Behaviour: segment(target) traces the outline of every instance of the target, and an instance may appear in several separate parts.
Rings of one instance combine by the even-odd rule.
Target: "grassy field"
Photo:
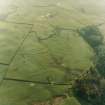
[[[104,17],[105,13],[104,6],[104,1],[100,0],[100,2],[96,0],[86,0],[88,1],[80,0],[77,1],[73,0],[30,0],[5,0],[0,2],[0,105],[87,105],[81,102],[73,95],[72,90],[72,84],[76,78],[77,78],[83,73],[87,71],[91,67],[95,65],[93,63],[94,51],[88,43],[78,32],[78,31],[89,25],[96,25],[104,22]],[[104,24],[100,28],[100,29],[104,35]]]

